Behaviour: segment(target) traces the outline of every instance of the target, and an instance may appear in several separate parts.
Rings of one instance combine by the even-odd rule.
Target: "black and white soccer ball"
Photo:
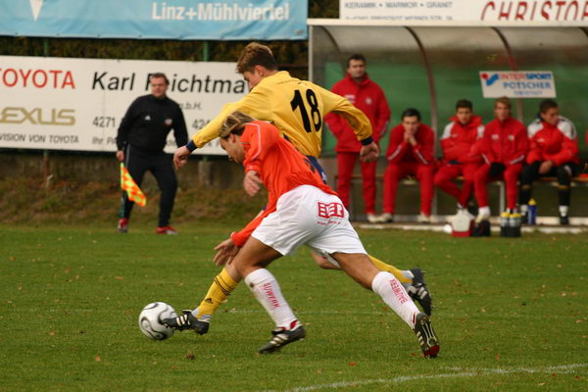
[[[143,334],[152,339],[157,340],[164,340],[174,335],[174,329],[168,327],[163,323],[163,319],[177,317],[177,313],[171,305],[163,302],[154,302],[145,306],[141,312],[138,319],[139,327]]]

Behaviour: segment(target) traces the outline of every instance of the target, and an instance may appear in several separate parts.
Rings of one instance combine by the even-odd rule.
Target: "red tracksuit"
[[[434,152],[434,132],[430,127],[424,124],[420,125],[415,137],[417,143],[414,147],[408,142],[404,140],[405,130],[401,123],[391,130],[389,147],[386,154],[388,161],[388,165],[384,177],[384,212],[393,214],[395,210],[395,202],[397,189],[399,180],[408,175],[414,175],[420,184],[420,211],[428,217],[431,213],[431,204],[433,196],[433,180],[435,168]]]
[[[461,124],[455,116],[450,119],[450,122],[445,128],[442,136],[440,142],[443,153],[443,163],[435,175],[434,180],[434,184],[441,189],[455,198],[461,206],[466,206],[473,190],[473,183],[475,173],[482,163],[482,156],[478,153],[474,153],[474,145],[483,135],[484,128],[481,116],[473,116],[468,124]],[[462,174],[464,180],[463,185],[461,190],[452,180]]]
[[[359,83],[355,82],[348,73],[344,78],[333,86],[332,91],[346,98],[366,115],[370,121],[373,131],[372,138],[377,143],[385,131],[391,113],[383,90],[367,76]],[[336,150],[337,154],[338,172],[337,191],[346,208],[349,208],[351,178],[355,164],[358,158],[361,145],[352,129],[341,116],[334,114],[328,114],[325,119],[337,140]],[[366,213],[375,213],[376,181],[376,168],[377,162],[360,162],[362,178],[364,206]]]
[[[516,208],[517,194],[517,183],[528,148],[528,140],[526,128],[521,122],[513,118],[509,118],[501,122],[496,119],[488,123],[485,127],[484,136],[477,144],[477,149],[481,152],[485,162],[476,172],[474,178],[474,186],[476,198],[479,207],[486,207],[489,205],[488,196],[487,183],[494,180],[504,180],[506,189],[507,208],[512,209]],[[489,178],[490,165],[495,162],[504,164],[506,168],[501,175],[495,178]]]
[[[528,128],[528,133],[530,145],[530,149],[526,161],[530,164],[536,161],[542,161],[551,160],[555,166],[560,166],[568,162],[580,163],[577,137],[574,125],[567,118],[560,116],[557,125],[552,125],[539,119],[537,119],[530,124]]]

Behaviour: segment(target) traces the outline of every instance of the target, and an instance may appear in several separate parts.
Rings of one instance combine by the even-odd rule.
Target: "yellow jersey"
[[[355,107],[346,99],[311,82],[291,77],[287,71],[281,71],[262,79],[245,97],[238,101],[225,105],[220,113],[204,127],[192,137],[193,143],[199,148],[219,136],[220,129],[227,116],[235,111],[241,111],[256,119],[273,123],[285,138],[291,142],[304,155],[319,157],[321,150],[322,131],[324,126],[324,117],[327,113],[334,112],[345,118],[354,130],[359,141],[372,137],[372,130],[370,122],[363,112]]]

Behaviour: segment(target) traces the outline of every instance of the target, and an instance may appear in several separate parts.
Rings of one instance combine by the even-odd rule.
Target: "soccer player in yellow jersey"
[[[218,137],[225,119],[233,112],[240,111],[256,119],[271,122],[279,129],[283,137],[290,141],[298,150],[307,156],[315,169],[319,171],[325,181],[326,177],[318,161],[321,150],[322,131],[324,124],[323,117],[330,112],[334,112],[345,118],[353,128],[362,145],[359,158],[367,161],[377,159],[379,152],[378,146],[371,138],[372,130],[368,118],[346,99],[311,82],[291,77],[287,71],[278,71],[277,63],[269,47],[253,42],[244,48],[237,63],[237,69],[249,84],[250,92],[238,102],[225,105],[221,112],[194,136],[186,146],[178,148],[174,154],[174,163],[178,168],[184,165],[191,152]],[[203,300],[194,311],[186,311],[177,318],[169,321],[168,325],[177,329],[195,329],[199,334],[207,333],[211,316],[226,299],[241,280],[229,261],[215,278]],[[392,273],[405,287],[407,291],[422,307],[427,314],[431,314],[431,298],[424,281],[422,272],[418,268],[402,271],[371,256],[370,260],[378,269]],[[242,182],[246,190],[257,190],[261,185],[259,178],[249,171]],[[313,254],[315,260],[322,268],[334,268],[319,255]]]

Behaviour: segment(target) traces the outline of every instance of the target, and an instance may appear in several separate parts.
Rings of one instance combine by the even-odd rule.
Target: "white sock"
[[[274,276],[266,269],[261,268],[247,275],[244,280],[246,284],[253,293],[256,298],[266,310],[278,328],[291,329],[296,323],[297,319],[282,294],[278,283]]]
[[[420,312],[400,282],[391,274],[382,270],[374,278],[371,285],[374,292],[378,294],[387,305],[412,329],[414,329],[416,315]]]
[[[481,218],[486,218],[490,217],[491,212],[490,211],[490,207],[488,206],[484,206],[486,207],[480,207],[478,211],[478,217]]]
[[[559,207],[559,212],[561,216],[567,216],[568,214],[568,212],[569,206],[561,205]]]

